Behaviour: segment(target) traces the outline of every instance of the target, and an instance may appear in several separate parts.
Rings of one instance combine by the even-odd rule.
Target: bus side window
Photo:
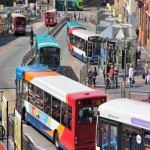
[[[34,85],[30,83],[29,82],[28,89],[28,101],[34,105],[35,105],[35,85]]]
[[[43,111],[43,90],[37,87],[36,88],[36,105],[39,109]]]
[[[61,124],[65,126],[67,126],[67,107],[66,103],[62,102],[61,109]]]
[[[72,107],[70,106],[68,106],[68,127],[71,131],[72,127]]]
[[[51,95],[45,92],[44,93],[44,111],[47,115],[51,116]]]
[[[28,100],[27,96],[28,92],[28,81],[27,83],[24,79],[23,81],[23,88],[22,95],[23,99]]]
[[[60,122],[60,115],[61,105],[61,101],[58,99],[54,97],[52,97],[52,115],[53,119],[54,119],[59,122]]]

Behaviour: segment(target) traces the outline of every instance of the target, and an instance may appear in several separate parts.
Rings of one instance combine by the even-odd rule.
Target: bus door
[[[118,150],[118,124],[113,122],[110,122],[106,120],[102,120],[101,118],[100,123],[100,139],[99,137],[100,142],[98,143],[100,143],[100,147],[104,150]]]

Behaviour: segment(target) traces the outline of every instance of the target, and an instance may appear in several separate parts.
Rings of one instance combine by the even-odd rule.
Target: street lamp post
[[[106,39],[106,44],[105,57],[105,92],[106,94],[107,84],[107,52],[108,46],[107,48],[108,42],[108,36]]]
[[[126,53],[127,47],[125,45],[124,50],[124,60],[121,61],[124,61],[124,88],[126,85]]]

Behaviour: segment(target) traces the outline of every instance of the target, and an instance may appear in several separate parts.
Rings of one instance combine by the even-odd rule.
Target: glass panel
[[[23,82],[23,96],[22,94],[23,99],[28,100],[27,93],[28,95],[28,82],[24,81]]]
[[[38,108],[43,111],[43,90],[37,87],[36,88],[36,104],[37,108]]]
[[[61,121],[62,125],[67,126],[67,107],[66,103],[62,102],[61,109]]]
[[[102,147],[101,145],[102,149],[103,150],[108,150],[108,124],[107,123],[103,123],[102,121],[101,128],[101,137]]]
[[[144,134],[144,150],[150,150],[150,132],[145,131]]]
[[[100,44],[98,42],[94,42],[93,45],[93,55],[99,55],[100,51]]]
[[[53,119],[54,119],[59,122],[60,122],[60,112],[61,104],[60,100],[56,99],[58,98],[52,97],[52,115]]]
[[[72,107],[70,106],[68,106],[68,127],[71,131],[72,127]]]
[[[110,150],[117,150],[117,127],[116,126],[112,126],[111,124],[110,129]]]
[[[122,150],[126,149],[129,150],[140,150],[140,146],[142,145],[138,144],[136,139],[137,135],[140,135],[141,137],[140,133],[140,129],[134,128],[129,126],[123,125],[122,128]]]
[[[29,83],[28,92],[28,101],[32,104],[36,106],[35,103],[36,105],[35,100],[35,86],[33,84]]]
[[[78,111],[78,123],[81,124],[86,124],[95,123],[96,121],[96,116],[94,112],[98,110],[98,108],[96,107],[86,107],[84,108],[79,108]]]
[[[44,111],[47,115],[51,116],[51,95],[45,92],[44,93]]]

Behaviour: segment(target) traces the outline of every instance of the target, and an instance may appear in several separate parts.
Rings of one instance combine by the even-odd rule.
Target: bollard
[[[127,94],[127,98],[130,99],[131,97],[130,89]]]

